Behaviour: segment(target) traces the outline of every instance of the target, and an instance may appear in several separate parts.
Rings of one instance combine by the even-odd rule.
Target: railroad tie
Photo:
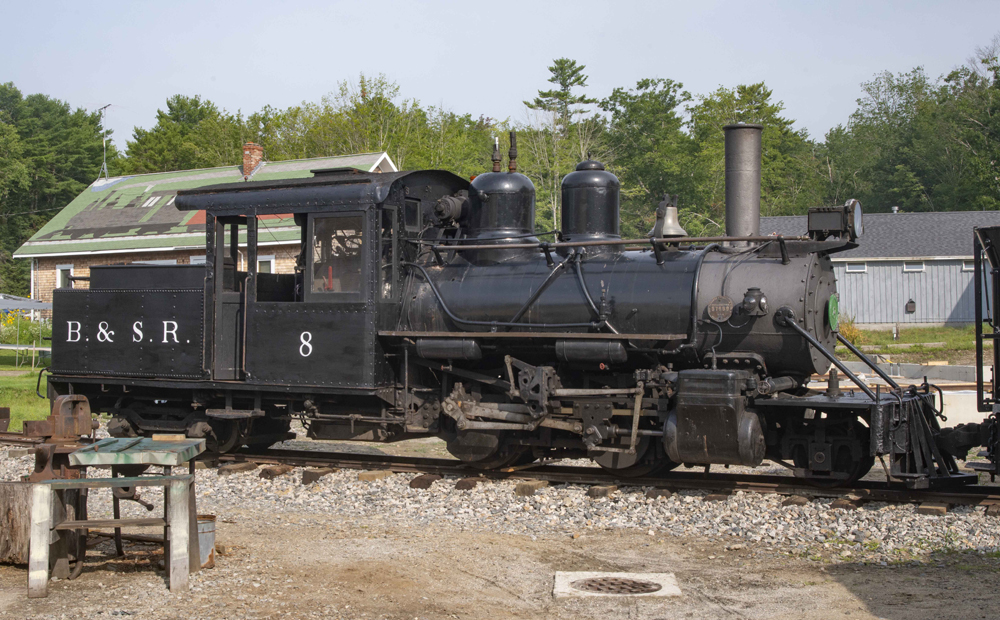
[[[536,491],[549,485],[549,482],[545,480],[530,480],[517,483],[515,490],[515,495],[518,496],[525,497],[534,495]]]
[[[434,474],[425,474],[414,477],[409,484],[410,488],[419,489],[429,489],[433,484],[435,482],[444,478],[440,475]]]
[[[322,468],[307,469],[302,472],[301,483],[304,485],[308,485],[314,483],[324,476],[339,471],[338,468],[326,467]]]
[[[917,507],[917,513],[925,515],[940,516],[947,514],[949,508],[949,504],[936,502],[924,502]]]

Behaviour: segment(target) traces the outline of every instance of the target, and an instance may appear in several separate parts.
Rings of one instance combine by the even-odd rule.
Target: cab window
[[[358,214],[319,217],[313,219],[313,231],[311,243],[311,278],[310,291],[315,294],[334,293],[362,293],[364,260],[363,247],[363,214]]]

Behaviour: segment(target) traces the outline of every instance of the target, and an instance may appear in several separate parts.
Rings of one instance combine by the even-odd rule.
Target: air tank
[[[598,161],[586,160],[577,165],[576,170],[564,177],[561,188],[562,198],[562,216],[561,229],[564,240],[577,242],[601,240],[620,239],[620,181],[615,175],[605,170],[604,165]]]

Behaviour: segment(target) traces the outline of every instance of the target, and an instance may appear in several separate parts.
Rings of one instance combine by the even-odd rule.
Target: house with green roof
[[[115,264],[194,264],[205,261],[205,212],[178,211],[173,205],[177,191],[243,180],[248,183],[310,177],[315,169],[353,168],[367,172],[396,172],[396,166],[385,152],[270,162],[264,161],[262,146],[246,143],[242,165],[98,179],[64,208],[14,253],[14,258],[31,259],[31,295],[34,299],[51,303],[53,289],[59,287],[86,287],[91,266]],[[259,221],[259,271],[276,273],[293,273],[300,243],[300,230],[289,217],[270,216]]]

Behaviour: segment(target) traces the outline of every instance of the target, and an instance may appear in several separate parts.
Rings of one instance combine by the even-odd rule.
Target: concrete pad
[[[8,458],[19,458],[27,456],[34,454],[34,448],[17,448],[8,450],[7,454]]]
[[[673,573],[638,573],[582,571],[566,572],[560,571],[555,574],[553,593],[555,598],[585,597],[598,597],[613,598],[636,597],[677,597],[683,595]],[[635,594],[623,593],[625,594],[594,592],[575,588],[572,584],[583,581],[598,578],[607,578],[626,579],[657,584],[661,588],[654,592]]]

